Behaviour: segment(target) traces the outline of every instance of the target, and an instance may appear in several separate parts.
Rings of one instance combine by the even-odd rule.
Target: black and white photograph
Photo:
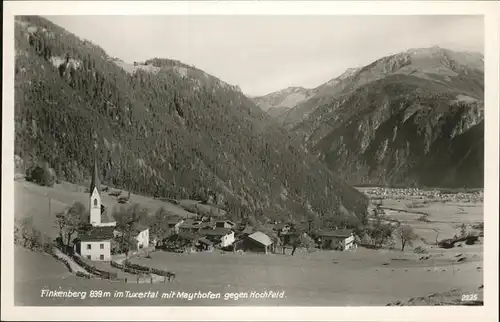
[[[497,305],[495,298],[486,300],[485,289],[497,287],[498,266],[487,266],[485,249],[498,257],[498,234],[485,238],[498,224],[498,75],[493,89],[486,84],[487,62],[496,59],[489,72],[498,74],[498,41],[488,45],[486,14],[386,14],[299,14],[249,14],[185,13],[125,14],[111,12],[62,14],[45,9],[25,14],[10,13],[11,48],[4,48],[4,67],[11,68],[10,101],[3,108],[3,126],[10,122],[9,149],[3,148],[3,186],[2,229],[11,239],[1,246],[13,254],[1,266],[12,264],[10,300],[15,307],[84,307],[281,307],[282,311],[299,307],[388,307],[474,306]],[[49,8],[72,7],[72,2],[54,1]],[[11,66],[5,64],[6,51],[11,51]],[[485,135],[487,126],[494,137]]]

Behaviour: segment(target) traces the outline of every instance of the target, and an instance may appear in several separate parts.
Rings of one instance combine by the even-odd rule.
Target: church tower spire
[[[101,187],[98,173],[97,160],[96,156],[94,156],[94,165],[93,170],[90,187],[89,191],[90,191],[91,195],[96,187],[98,192],[101,191]]]
[[[94,151],[94,164],[91,181],[90,190],[90,198],[89,203],[90,203],[89,207],[90,211],[90,223],[94,226],[101,226],[101,214],[102,210],[101,207],[102,203],[100,194],[101,188],[98,172],[97,159],[97,147],[95,141],[95,136],[93,137],[94,145],[93,143]]]

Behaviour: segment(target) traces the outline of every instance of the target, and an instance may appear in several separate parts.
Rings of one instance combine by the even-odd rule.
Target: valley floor
[[[441,249],[425,243],[427,254],[416,254],[410,247],[403,252],[396,250],[370,250],[359,247],[355,252],[318,251],[314,252],[298,251],[295,256],[272,254],[266,255],[247,253],[222,253],[218,251],[204,253],[178,254],[159,251],[152,253],[152,258],[134,258],[132,262],[173,271],[178,275],[174,282],[154,284],[126,284],[95,279],[91,280],[81,279],[69,273],[64,264],[45,254],[37,253],[15,246],[15,305],[41,306],[62,305],[68,306],[107,305],[117,306],[124,305],[149,306],[178,305],[220,305],[341,306],[375,306],[427,296],[434,293],[443,293],[453,291],[464,294],[477,293],[482,296],[478,287],[483,284],[483,244],[446,249]],[[52,189],[38,187],[25,182],[16,182],[16,219],[28,215],[35,217],[35,223],[45,230],[53,230],[48,210],[40,206],[49,194],[52,198],[51,209],[53,213],[76,200],[84,201],[87,194],[57,187]],[[222,293],[221,299],[202,299],[190,300],[181,298],[157,299],[120,298],[96,299],[89,298],[90,290],[115,291],[157,291],[167,293],[171,291]],[[433,234],[425,235],[426,228],[433,227],[432,220],[438,221],[442,232],[440,238],[450,238],[457,221],[461,221],[464,215],[454,216],[452,211],[440,204],[438,213],[430,206],[429,223],[423,223],[406,214],[394,213],[395,218],[414,224],[418,233],[433,241]],[[224,300],[224,293],[253,292],[284,291],[284,299],[254,299]],[[40,296],[42,289],[58,290],[87,291],[87,299],[49,298]],[[477,211],[476,207],[459,207],[465,211],[470,210],[469,221],[482,220],[482,211]],[[158,201],[150,199],[146,204],[151,206]]]

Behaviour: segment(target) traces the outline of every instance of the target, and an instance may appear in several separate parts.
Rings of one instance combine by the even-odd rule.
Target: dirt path
[[[92,275],[87,271],[79,265],[70,257],[65,254],[60,250],[56,247],[53,247],[53,252],[55,256],[56,257],[63,261],[66,261],[70,267],[70,270],[74,273],[80,272],[81,273],[88,275]]]

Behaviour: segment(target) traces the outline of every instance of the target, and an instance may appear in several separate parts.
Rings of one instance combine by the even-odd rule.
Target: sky
[[[457,50],[484,52],[484,22],[481,16],[277,16],[99,16],[45,16],[50,20],[82,38],[88,39],[103,48],[110,56],[117,57],[127,62],[142,61],[155,57],[175,59],[194,66],[231,84],[240,86],[243,92],[250,96],[260,96],[292,86],[314,88],[341,74],[348,68],[364,66],[382,57],[415,48],[437,46]]]

